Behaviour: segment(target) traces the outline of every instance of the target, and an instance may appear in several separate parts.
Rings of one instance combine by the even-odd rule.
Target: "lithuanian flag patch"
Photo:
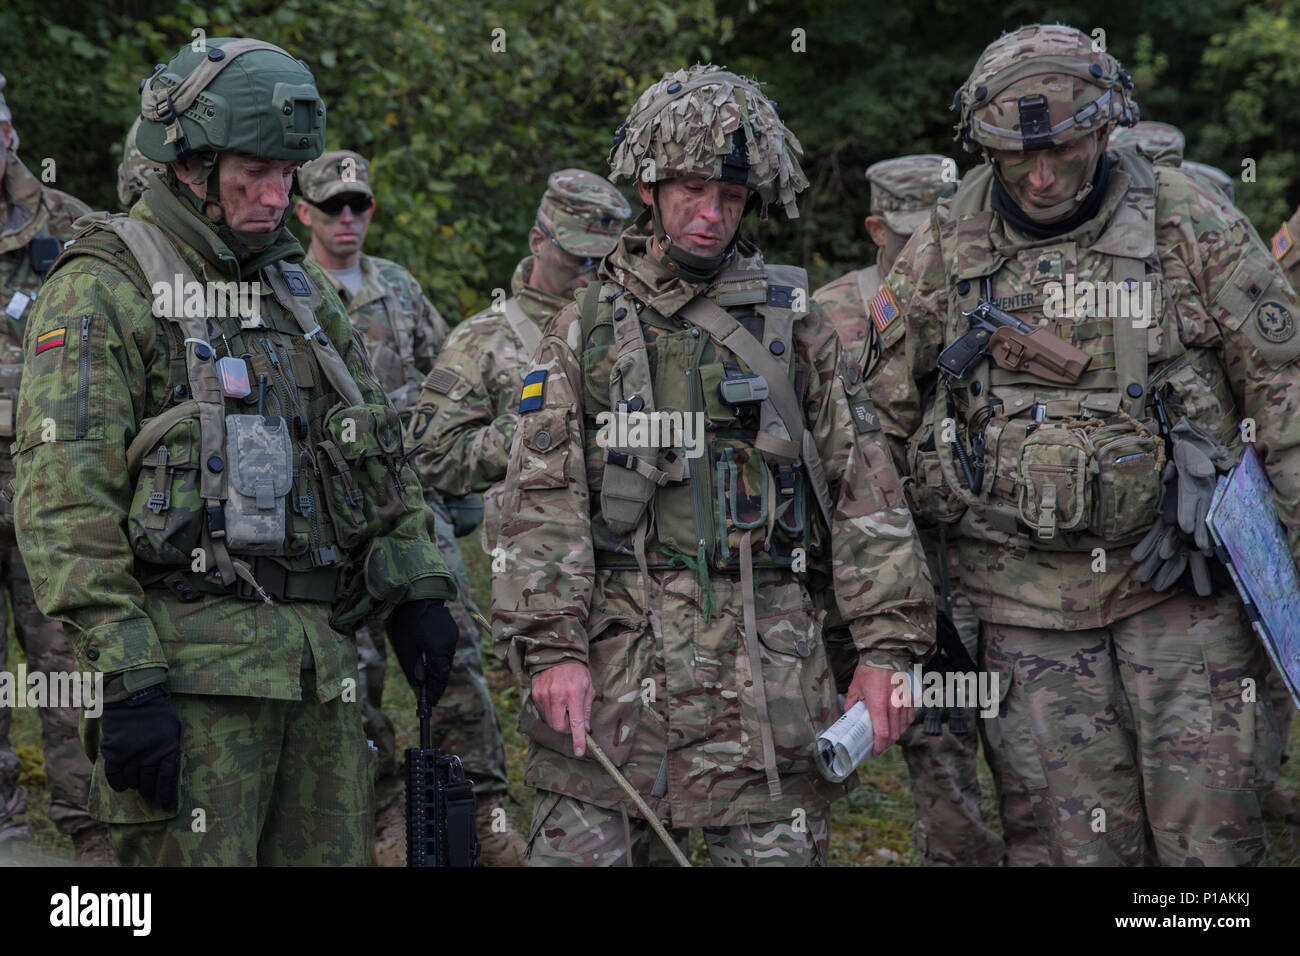
[[[524,379],[519,408],[520,413],[532,412],[538,410],[542,407],[544,398],[544,387],[547,376],[547,370],[534,370]]]
[[[66,327],[62,327],[41,334],[36,339],[34,354],[39,354],[44,351],[64,345],[66,338]]]
[[[869,305],[870,311],[874,322],[879,332],[884,332],[900,314],[900,309],[888,286],[882,286],[879,292],[874,296]]]

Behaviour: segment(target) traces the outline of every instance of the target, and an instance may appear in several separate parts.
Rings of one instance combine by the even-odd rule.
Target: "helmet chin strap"
[[[664,252],[663,264],[671,271],[692,282],[701,282],[710,279],[733,257],[739,234],[738,228],[727,246],[719,255],[703,256],[688,252],[672,239],[665,231],[659,213],[658,182],[652,186],[653,202],[651,206],[651,216],[655,236]]]

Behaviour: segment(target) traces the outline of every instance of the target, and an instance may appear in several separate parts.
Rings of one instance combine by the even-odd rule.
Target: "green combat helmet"
[[[1176,127],[1166,123],[1143,120],[1130,127],[1113,129],[1109,137],[1109,147],[1114,148],[1130,148],[1137,149],[1154,163],[1177,168],[1182,164],[1185,146],[1185,135]]]
[[[957,189],[956,167],[952,160],[938,154],[925,154],[898,157],[875,163],[866,170],[866,177],[870,185],[870,213],[880,217],[889,229],[902,236],[910,236],[925,223],[934,205],[940,200],[953,195]],[[950,171],[945,179],[945,168]]]
[[[756,192],[751,199],[764,219],[769,204],[780,202],[788,218],[798,218],[795,195],[809,185],[795,154],[802,154],[802,146],[781,121],[774,104],[760,92],[758,84],[714,65],[700,65],[669,73],[642,93],[615,135],[609,158],[611,180],[657,184],[673,178],[693,176],[745,185]],[[714,274],[733,253],[736,239],[721,255],[707,257],[688,254],[665,235],[656,205],[651,213],[657,239],[666,247],[667,265],[699,281]]]
[[[955,134],[967,151],[986,150],[1026,151],[1066,145],[1113,122],[1128,127],[1138,120],[1138,110],[1130,95],[1134,82],[1113,56],[1093,49],[1091,38],[1065,25],[1030,25],[1004,35],[985,48],[964,85],[955,94],[952,108],[958,115]],[[1069,211],[1080,197],[1072,197],[1052,207],[1025,211],[1031,218],[1048,221]]]
[[[195,154],[204,158],[197,182],[209,185],[203,207],[220,206],[219,177],[214,175],[218,153],[230,152],[267,159],[308,161],[322,154],[325,135],[325,108],[308,67],[277,46],[258,40],[242,38],[212,38],[201,51],[186,45],[168,64],[161,64],[141,84],[141,123],[136,143],[143,156],[160,163],[174,163]],[[242,242],[257,244],[265,235],[239,233],[222,226]]]
[[[158,163],[150,160],[141,153],[136,143],[137,134],[143,119],[136,117],[125,139],[123,151],[123,158],[117,169],[118,184],[117,191],[122,206],[129,209],[139,198],[148,185],[147,177],[153,172],[162,172],[166,168]]]
[[[630,206],[616,188],[599,175],[580,169],[570,168],[553,172],[548,178],[547,188],[539,205],[537,216],[538,223],[563,251],[577,257],[599,259],[613,250],[623,229],[623,221],[631,214]]]

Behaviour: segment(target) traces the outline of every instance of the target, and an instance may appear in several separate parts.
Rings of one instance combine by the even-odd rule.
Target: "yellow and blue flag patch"
[[[66,339],[66,327],[61,327],[39,335],[36,339],[34,354],[39,354],[44,351],[57,347],[64,346]]]
[[[542,408],[544,396],[544,387],[547,376],[547,370],[534,370],[524,379],[519,408],[520,414],[538,410]]]

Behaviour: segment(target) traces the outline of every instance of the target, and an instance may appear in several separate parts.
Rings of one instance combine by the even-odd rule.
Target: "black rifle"
[[[407,867],[472,867],[476,865],[480,848],[475,829],[476,798],[472,781],[466,779],[460,757],[432,748],[429,723],[430,711],[422,662],[416,664],[419,683],[417,711],[420,723],[420,747],[405,750]]]

